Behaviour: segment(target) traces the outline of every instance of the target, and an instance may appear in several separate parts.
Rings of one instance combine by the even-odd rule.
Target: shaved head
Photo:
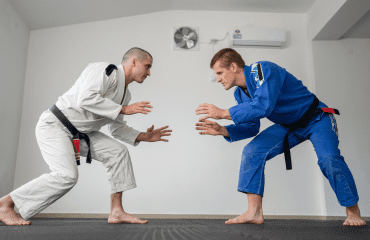
[[[122,60],[122,63],[126,63],[127,61],[133,57],[136,57],[140,63],[148,57],[148,55],[153,59],[151,55],[146,51],[142,49],[135,47],[133,48],[132,48],[125,53]]]

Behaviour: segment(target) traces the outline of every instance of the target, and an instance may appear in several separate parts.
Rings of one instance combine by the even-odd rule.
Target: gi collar
[[[249,79],[251,72],[251,66],[245,65],[244,68],[244,72],[246,85],[248,88],[249,83]]]
[[[125,80],[125,76],[124,69],[121,63],[117,68],[118,68],[119,75],[122,79],[123,77],[123,80]]]

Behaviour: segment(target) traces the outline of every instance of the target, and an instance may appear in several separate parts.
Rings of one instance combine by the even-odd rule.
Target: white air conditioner
[[[236,47],[250,47],[248,46],[257,47],[283,47],[286,41],[286,30],[279,28],[258,28],[242,27],[236,28],[237,27],[229,29],[229,47],[233,48]]]

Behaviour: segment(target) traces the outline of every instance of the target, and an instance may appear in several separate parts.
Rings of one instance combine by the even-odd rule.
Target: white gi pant
[[[39,119],[36,128],[36,138],[45,162],[50,166],[51,173],[44,174],[37,178],[16,189],[9,194],[17,207],[22,218],[27,220],[37,214],[60,198],[73,188],[77,182],[78,176],[78,169],[72,142],[72,135],[66,127],[64,127],[60,121],[47,121]],[[87,133],[90,139],[90,147],[92,159],[99,161],[107,168],[108,179],[111,193],[122,192],[136,187],[136,184],[130,157],[128,150],[125,145],[98,131]],[[86,142],[80,139],[80,155],[86,157],[88,150]]]

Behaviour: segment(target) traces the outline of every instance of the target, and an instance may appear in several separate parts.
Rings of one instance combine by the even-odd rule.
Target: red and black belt
[[[339,111],[337,109],[331,108],[317,108],[319,104],[319,99],[315,96],[314,100],[310,107],[309,108],[301,118],[297,121],[293,123],[289,124],[282,124],[282,127],[283,126],[289,129],[289,130],[285,136],[283,145],[286,167],[287,171],[292,169],[291,156],[290,152],[288,136],[289,132],[292,132],[300,128],[302,128],[306,127],[309,121],[314,117],[323,112],[335,114],[340,115]]]
[[[79,132],[72,124],[64,114],[58,109],[56,105],[53,105],[49,110],[57,117],[68,130],[72,133],[73,137],[73,143],[75,146],[78,152],[79,152],[79,141],[80,139],[84,139],[85,140],[89,150],[88,151],[87,157],[86,159],[86,163],[91,163],[91,162],[90,141],[88,135],[84,133]],[[77,161],[77,165],[80,165],[80,161],[78,159]]]

